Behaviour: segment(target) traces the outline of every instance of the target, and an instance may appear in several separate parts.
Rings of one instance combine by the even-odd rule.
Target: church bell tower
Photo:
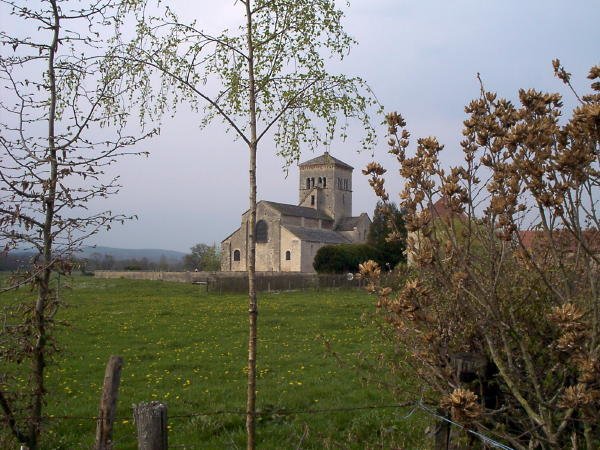
[[[300,164],[299,169],[299,205],[313,208],[331,217],[336,225],[343,217],[352,217],[352,177],[353,167],[333,157],[326,151],[324,154]]]

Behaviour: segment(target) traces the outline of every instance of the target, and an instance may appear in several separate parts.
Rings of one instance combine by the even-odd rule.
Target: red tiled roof
[[[548,232],[540,230],[523,230],[518,232],[522,243],[525,248],[529,250],[533,249],[537,245],[542,245],[549,242],[551,236]],[[570,231],[562,229],[553,231],[553,243],[562,245],[564,250],[576,252],[579,242]],[[593,253],[600,253],[600,230],[582,230],[582,236],[584,241]]]
[[[430,205],[430,208],[433,218],[442,218],[457,217],[461,219],[466,219],[466,215],[463,213],[457,213],[452,210],[449,205],[446,197],[442,197],[436,201],[433,205]]]

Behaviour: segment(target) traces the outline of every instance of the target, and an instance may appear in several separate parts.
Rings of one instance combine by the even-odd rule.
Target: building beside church
[[[298,205],[278,203],[262,200],[257,203],[257,210],[255,234],[256,244],[256,271],[293,272],[314,272],[313,263],[317,250],[324,245],[350,243],[364,243],[372,220],[365,212],[357,216],[352,216],[352,177],[353,167],[333,157],[327,151],[324,154],[299,165],[299,198]],[[241,217],[241,226],[221,242],[221,271],[247,271],[249,222],[250,214],[248,210]]]

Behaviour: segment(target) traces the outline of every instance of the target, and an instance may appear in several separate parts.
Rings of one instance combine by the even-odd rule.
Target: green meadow
[[[56,318],[64,323],[56,329],[56,341],[60,350],[47,370],[48,391],[43,449],[90,449],[94,439],[95,422],[106,363],[110,355],[121,355],[125,361],[120,386],[114,438],[116,449],[136,449],[136,433],[131,414],[132,404],[156,399],[169,405],[169,449],[245,449],[245,416],[247,333],[247,299],[245,295],[208,293],[200,286],[163,282],[95,279],[91,277],[76,277],[62,282],[60,292],[65,304]],[[425,448],[425,428],[431,420],[417,411],[391,406],[404,399],[394,397],[381,384],[393,385],[397,389],[409,388],[415,381],[409,374],[391,375],[377,366],[378,355],[392,351],[383,345],[375,325],[368,319],[374,310],[373,298],[361,291],[324,290],[320,291],[265,293],[259,296],[258,402],[259,418],[257,432],[259,448],[270,449]],[[0,300],[11,302],[29,293],[22,289],[0,295]],[[0,433],[0,442],[17,449],[7,436],[5,427]]]

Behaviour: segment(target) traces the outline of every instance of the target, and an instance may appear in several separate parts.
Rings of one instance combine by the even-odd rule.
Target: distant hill
[[[127,249],[98,246],[89,246],[84,248],[75,256],[79,258],[93,259],[93,255],[96,254],[102,256],[107,255],[111,256],[116,260],[140,259],[145,258],[151,262],[159,262],[163,255],[168,261],[181,261],[185,255],[185,253],[177,251],[160,249]]]
[[[156,270],[182,270],[185,253],[177,251],[160,249],[127,249],[99,246],[95,247],[87,246],[73,256],[80,260],[86,259],[89,263],[82,265],[87,270],[135,270]],[[0,271],[10,271],[28,266],[34,253],[30,251],[17,250],[6,254],[0,254]]]

